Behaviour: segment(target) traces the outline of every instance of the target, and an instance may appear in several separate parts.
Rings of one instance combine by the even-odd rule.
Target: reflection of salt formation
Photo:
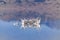
[[[25,28],[28,27],[40,28],[40,21],[42,20],[38,19],[28,19],[30,20],[25,19],[20,21],[22,22],[22,25],[21,27]]]

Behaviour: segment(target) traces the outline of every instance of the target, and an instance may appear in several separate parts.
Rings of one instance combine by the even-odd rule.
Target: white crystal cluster
[[[22,28],[40,28],[40,23],[41,19],[21,19],[21,22],[16,22],[12,24],[15,26],[20,26]]]

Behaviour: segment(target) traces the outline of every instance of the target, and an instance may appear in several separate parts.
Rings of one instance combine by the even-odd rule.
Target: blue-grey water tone
[[[52,28],[47,27],[47,25],[43,24],[41,24],[41,28],[39,30],[35,29],[30,29],[32,28],[28,29],[30,28],[24,29],[19,28],[21,27],[17,27],[12,24],[15,22],[7,22],[0,20],[0,40],[60,40],[60,30],[54,29],[50,29]]]
[[[47,0],[33,0],[36,2],[45,2]]]

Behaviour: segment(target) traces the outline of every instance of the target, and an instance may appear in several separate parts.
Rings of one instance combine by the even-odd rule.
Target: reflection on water
[[[32,29],[26,28],[28,29],[21,29],[18,27],[11,25],[14,23],[12,22],[7,22],[0,20],[0,40],[60,40],[59,36],[60,38],[60,30],[54,29],[52,29],[43,24],[41,24],[41,26],[40,30]]]

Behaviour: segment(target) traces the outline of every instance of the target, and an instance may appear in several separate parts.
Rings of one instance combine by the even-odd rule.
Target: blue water
[[[35,2],[45,2],[47,0],[35,0]]]
[[[51,29],[51,28],[44,24],[41,24],[41,28],[39,30],[35,29],[30,29],[32,28],[28,29],[30,28],[24,29],[19,28],[21,27],[17,27],[13,25],[12,26],[13,22],[10,22],[0,21],[0,40],[4,40],[2,39],[7,40],[60,40],[60,30],[55,29]]]

